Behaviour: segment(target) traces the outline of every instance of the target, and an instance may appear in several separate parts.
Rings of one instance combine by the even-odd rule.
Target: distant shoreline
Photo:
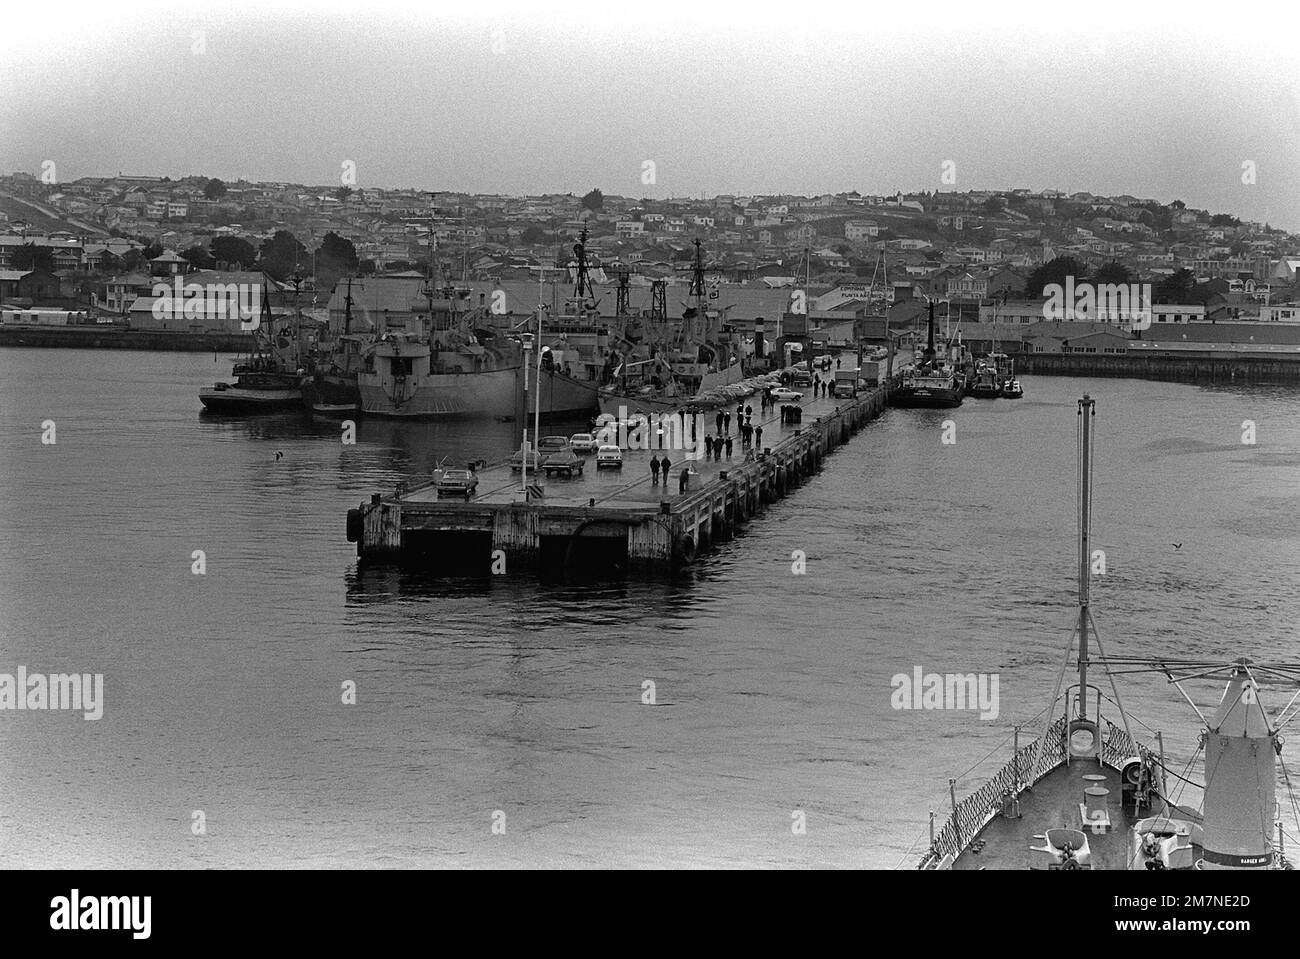
[[[1258,383],[1300,385],[1300,358],[1280,358],[1276,355],[1220,357],[1185,357],[1110,355],[1013,353],[1017,373],[1040,375],[1064,375],[1143,379],[1195,383]]]
[[[245,353],[253,343],[252,334],[234,333],[190,333],[166,331],[123,330],[119,328],[85,327],[15,327],[0,327],[0,347],[117,349],[192,352]]]

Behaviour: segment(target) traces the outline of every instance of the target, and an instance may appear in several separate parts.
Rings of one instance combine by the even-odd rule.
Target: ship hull
[[[529,378],[530,391],[523,391],[523,367],[513,367],[494,371],[432,374],[413,384],[382,384],[378,375],[362,374],[359,378],[360,405],[364,415],[398,419],[424,419],[488,417],[508,420],[524,413],[532,414],[536,401],[542,414],[591,413],[597,408],[597,387],[555,372],[541,372],[539,391],[535,372]]]
[[[199,397],[207,411],[232,415],[255,415],[261,413],[271,413],[300,408],[303,402],[303,395],[301,389],[269,390],[257,390],[230,388],[223,390],[208,389],[200,391]]]
[[[904,408],[952,408],[960,406],[963,398],[961,389],[956,387],[948,388],[900,388],[890,393],[890,402],[892,406]]]

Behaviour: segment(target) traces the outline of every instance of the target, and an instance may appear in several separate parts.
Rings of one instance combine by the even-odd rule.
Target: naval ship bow
[[[1078,402],[1079,600],[1077,614],[1037,739],[1021,747],[1017,725],[1011,759],[974,792],[958,803],[955,778],[948,780],[953,812],[937,831],[931,812],[930,845],[915,867],[922,869],[1162,870],[1167,869],[1291,869],[1277,795],[1275,757],[1288,791],[1297,837],[1300,833],[1300,813],[1282,755],[1281,729],[1300,713],[1300,663],[1106,657],[1090,609],[1090,536],[1094,400],[1086,395]],[[1199,784],[1166,766],[1162,733],[1156,732],[1156,748],[1135,738],[1114,677],[1128,673],[1160,673],[1177,689],[1203,725],[1189,771],[1204,750],[1205,781]],[[1206,716],[1184,688],[1185,683],[1211,679],[1227,680],[1216,708]],[[1275,721],[1269,717],[1260,697],[1261,683],[1298,687]],[[1203,797],[1197,808],[1176,802],[1186,785]],[[1089,680],[1091,670],[1104,672],[1113,698]],[[1064,685],[1077,641],[1076,682]],[[1171,796],[1170,778],[1178,782]]]

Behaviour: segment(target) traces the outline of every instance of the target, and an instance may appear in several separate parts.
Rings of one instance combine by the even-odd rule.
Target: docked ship
[[[1300,665],[1247,659],[1106,658],[1090,609],[1090,539],[1093,399],[1085,395],[1078,403],[1079,497],[1078,607],[1076,619],[1037,739],[1021,747],[1017,728],[1009,761],[973,793],[957,802],[955,780],[949,780],[954,810],[937,832],[931,817],[930,845],[917,864],[918,869],[1167,870],[1290,869],[1279,812],[1275,763],[1281,761],[1280,729],[1295,716],[1270,718],[1262,701],[1261,682],[1300,686]],[[1203,725],[1198,752],[1204,749],[1205,784],[1192,783],[1166,765],[1161,733],[1155,748],[1135,738],[1115,681],[1117,674],[1160,673],[1176,686]],[[1203,715],[1183,685],[1216,677],[1227,682],[1215,710]],[[1204,790],[1199,810],[1180,804],[1168,786],[1170,777]],[[1107,674],[1113,699],[1089,678],[1096,666]],[[1077,639],[1077,680],[1062,691]]]
[[[964,379],[957,366],[945,356],[940,358],[935,348],[934,305],[931,301],[929,308],[927,346],[916,358],[916,363],[902,372],[898,386],[890,394],[890,404],[899,407],[929,407],[948,408],[961,406],[966,386]]]
[[[424,291],[428,301],[428,313],[413,315],[410,321],[386,318],[383,329],[376,331],[359,351],[356,380],[362,414],[369,416],[411,419],[469,417],[518,418],[525,407],[525,344],[492,324],[486,307],[470,305],[469,291],[450,284],[437,286],[433,266]],[[547,357],[543,348],[541,380],[532,382],[542,413],[577,413],[595,410],[596,385],[564,371],[563,364]]]
[[[688,295],[695,301],[684,309],[680,321],[670,321],[667,315],[665,282],[652,283],[652,304],[643,326],[642,357],[626,359],[611,373],[611,383],[599,390],[600,412],[618,416],[623,412],[667,412],[687,406],[710,406],[717,395],[719,403],[727,402],[720,391],[745,379],[740,351],[722,325],[723,311],[709,307],[701,243],[697,238]]]
[[[267,300],[264,296],[259,325],[253,333],[253,344],[247,357],[235,363],[232,370],[233,383],[220,382],[199,391],[199,398],[206,411],[226,415],[254,415],[300,408],[303,402],[304,388],[309,378],[303,364],[300,325],[295,321],[290,328],[277,330]]]

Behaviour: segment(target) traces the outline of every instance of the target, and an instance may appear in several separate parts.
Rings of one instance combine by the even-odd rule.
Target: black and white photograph
[[[1300,858],[1300,583],[1300,12],[1285,4],[934,4],[289,2],[74,3],[0,11],[0,864],[6,883],[52,885],[21,924],[88,943],[186,932],[185,917],[149,896],[274,871],[329,875],[345,889],[428,871],[891,871],[906,883],[899,910],[965,888],[995,904],[1015,892],[1040,919],[1084,887],[1088,928],[1152,945],[1195,935],[1228,949],[1256,930],[1295,943],[1295,922],[1248,901]],[[1034,871],[1169,872],[1186,876],[1028,877]],[[962,871],[1019,873],[960,886]]]

